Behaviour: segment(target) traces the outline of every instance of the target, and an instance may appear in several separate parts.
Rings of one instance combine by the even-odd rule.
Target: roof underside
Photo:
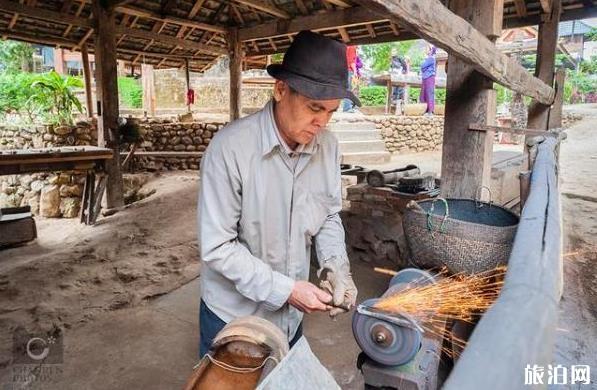
[[[237,28],[247,57],[247,67],[258,65],[265,61],[264,56],[283,51],[289,46],[295,34],[301,29],[311,29],[351,44],[363,44],[412,39],[416,38],[415,34],[366,9],[367,0],[359,0],[358,4],[352,0],[218,0],[124,0],[116,8],[116,37],[119,59],[135,64],[151,64],[158,68],[182,67],[188,58],[192,71],[205,71],[227,50],[228,29]],[[91,0],[0,0],[0,33],[2,37],[78,50],[86,44],[90,52],[95,51]],[[537,24],[542,8],[540,0],[504,0],[504,28]],[[562,0],[563,8],[562,21],[597,16],[594,0]]]

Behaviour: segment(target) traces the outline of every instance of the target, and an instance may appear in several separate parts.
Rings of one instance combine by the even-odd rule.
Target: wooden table
[[[112,150],[93,146],[70,146],[68,147],[59,147],[35,149],[11,150],[0,150],[0,175],[23,174],[41,172],[69,171],[74,170],[86,172],[86,177],[80,214],[80,222],[93,225],[98,217],[101,205],[101,200],[105,191],[107,174],[105,172],[106,161],[112,159]],[[99,179],[96,185],[96,175]]]
[[[382,74],[374,76],[370,79],[377,85],[386,85],[387,89],[386,114],[390,113],[391,106],[392,90],[393,87],[404,87],[404,103],[408,102],[408,97],[409,87],[422,88],[422,80],[421,76],[412,73],[406,74],[391,74],[387,72]],[[436,77],[436,88],[446,88],[446,78],[442,77]],[[398,111],[398,106],[395,110]]]

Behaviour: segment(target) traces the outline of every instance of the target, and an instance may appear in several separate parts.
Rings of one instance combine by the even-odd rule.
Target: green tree
[[[33,57],[34,50],[31,44],[7,40],[0,41],[0,71],[13,73],[19,71],[28,72],[32,70]]]
[[[585,35],[588,41],[597,41],[597,29],[596,27],[592,27],[590,31],[587,33]]]
[[[34,90],[34,94],[30,98],[48,113],[47,119],[54,123],[61,124],[73,124],[73,116],[75,109],[79,112],[83,112],[82,105],[74,93],[74,89],[83,87],[83,83],[80,79],[73,77],[60,75],[54,71],[37,75],[33,79],[31,86]]]
[[[406,41],[367,45],[360,46],[365,60],[375,72],[380,72],[389,70],[391,53],[392,49],[396,48],[399,54],[410,59],[410,65],[411,69],[415,70],[419,68],[425,56],[423,50],[418,47],[418,40],[409,40],[411,41]]]
[[[5,117],[11,114],[19,115],[27,121],[32,122],[39,109],[39,107],[31,101],[31,97],[35,92],[31,85],[35,76],[35,74],[18,72],[19,73],[0,72],[0,117]]]

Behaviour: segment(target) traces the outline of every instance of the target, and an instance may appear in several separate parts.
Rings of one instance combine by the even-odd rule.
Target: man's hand
[[[334,317],[338,314],[346,312],[356,304],[357,290],[351,275],[348,260],[336,258],[332,258],[324,262],[323,267],[317,272],[321,279],[320,287],[325,290],[333,294],[333,304],[334,308],[330,311],[330,316]]]
[[[288,301],[288,303],[304,313],[311,313],[317,311],[327,311],[333,308],[327,304],[332,301],[332,296],[308,281],[296,281]]]

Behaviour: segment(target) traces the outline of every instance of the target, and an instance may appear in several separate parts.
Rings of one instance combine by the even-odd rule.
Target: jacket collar
[[[274,104],[272,98],[260,112],[261,133],[262,143],[262,157],[272,152],[277,147],[284,153],[285,149],[276,133],[280,134],[274,119]],[[320,141],[318,133],[310,143],[303,146],[302,150],[299,150],[299,153],[311,154],[315,153],[317,147]]]

